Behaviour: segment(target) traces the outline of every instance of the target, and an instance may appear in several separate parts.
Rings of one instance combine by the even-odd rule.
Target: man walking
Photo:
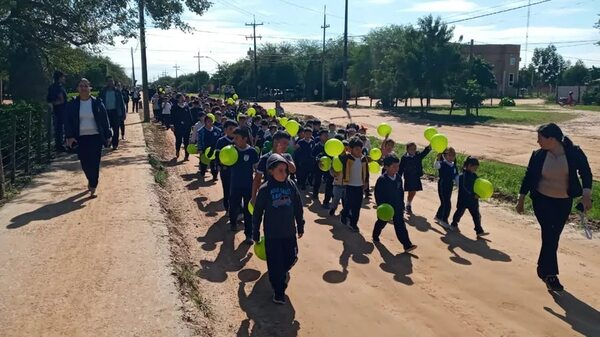
[[[63,146],[64,140],[64,123],[67,99],[67,94],[64,88],[66,77],[64,73],[60,71],[55,71],[53,76],[54,82],[48,89],[47,100],[48,103],[52,104],[53,108],[54,137],[55,139],[55,148],[57,152],[65,152],[65,147]]]
[[[114,80],[112,76],[106,76],[106,86],[100,91],[99,96],[104,104],[107,111],[111,128],[113,130],[112,141],[112,146],[113,150],[117,150],[119,143],[119,130],[121,126],[121,120],[125,115],[125,106],[121,91],[116,88]]]

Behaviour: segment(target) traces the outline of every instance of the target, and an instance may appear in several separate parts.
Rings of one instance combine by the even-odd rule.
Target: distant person
[[[108,147],[111,143],[112,134],[109,123],[107,112],[102,101],[91,96],[91,88],[90,83],[87,79],[83,78],[78,82],[78,89],[79,95],[68,104],[65,117],[65,133],[67,146],[71,149],[76,150],[83,171],[88,181],[88,189],[90,193],[90,197],[95,197],[95,192],[98,184],[101,155],[103,145]]]
[[[130,96],[131,94],[126,86],[123,86],[121,92],[122,90],[122,96],[124,101],[125,107],[125,113],[128,113],[128,107],[130,100]]]
[[[435,221],[445,228],[450,230],[449,219],[452,207],[451,198],[455,180],[458,174],[455,161],[456,155],[454,148],[448,147],[443,153],[439,154],[435,163],[434,164],[434,168],[438,170],[438,194],[440,201],[440,205],[435,216]]]
[[[121,127],[121,120],[125,118],[125,109],[124,102],[121,91],[115,87],[115,83],[112,76],[106,76],[106,86],[100,90],[99,97],[103,102],[109,117],[111,128],[113,132],[112,139],[112,149],[114,150],[118,149],[119,143],[119,130]]]
[[[285,115],[285,111],[283,107],[281,105],[281,101],[277,100],[276,102],[275,100],[275,105],[276,115],[279,117],[284,117]]]
[[[127,113],[127,109],[129,97],[124,95],[123,94],[123,89],[120,84],[121,83],[117,82],[115,88],[116,86],[116,89],[121,91],[124,103],[124,110],[122,115],[119,120],[120,124],[119,126],[121,135],[121,140],[125,140],[125,122]],[[125,97],[127,97],[127,102],[125,98]]]
[[[567,101],[567,105],[572,106],[574,106],[575,102],[574,98],[573,97],[573,93],[571,90],[568,95]]]
[[[175,136],[176,160],[179,156],[182,144],[184,148],[184,161],[189,160],[189,154],[187,148],[189,144],[190,132],[194,121],[188,106],[186,105],[182,94],[177,94],[176,98],[177,98],[178,103],[172,107],[172,115],[173,129]]]
[[[564,289],[558,278],[559,271],[558,266],[557,252],[561,233],[571,212],[574,198],[582,197],[583,210],[586,212],[592,208],[591,192],[593,179],[591,170],[585,153],[568,138],[556,124],[551,123],[540,126],[537,130],[540,149],[533,152],[523,179],[516,209],[518,213],[523,213],[525,197],[528,193],[532,201],[534,213],[541,227],[542,239],[542,245],[537,264],[537,276],[544,281],[548,289],[554,291],[560,291]]]
[[[412,203],[417,192],[423,190],[421,180],[424,173],[422,163],[423,159],[431,152],[431,146],[425,147],[423,151],[417,151],[417,146],[415,142],[411,142],[406,145],[406,153],[401,157],[400,166],[400,173],[404,179],[404,191],[407,192],[406,212],[412,215]]]
[[[227,213],[229,210],[229,197],[231,189],[231,171],[230,167],[224,165],[220,162],[219,157],[219,153],[225,146],[234,145],[234,137],[233,133],[238,126],[237,122],[231,120],[227,120],[223,125],[224,136],[220,138],[217,142],[216,147],[215,160],[219,168],[221,180],[223,195],[223,205]]]
[[[460,220],[467,209],[472,217],[475,226],[474,229],[478,238],[489,234],[483,230],[481,223],[481,215],[479,209],[479,198],[474,189],[475,182],[478,178],[476,172],[479,166],[479,161],[477,158],[469,156],[465,161],[463,165],[463,173],[459,176],[458,183],[458,195],[457,208],[454,214],[450,228],[454,231],[459,231],[458,227]]]
[[[53,110],[54,137],[55,141],[55,150],[58,152],[65,152],[64,141],[64,121],[67,103],[67,94],[64,86],[66,79],[66,77],[64,73],[60,71],[55,71],[53,77],[54,83],[48,88],[47,101],[48,103],[52,104]]]
[[[131,94],[133,105],[133,112],[138,112],[140,105],[141,96],[139,88],[135,87],[132,92]]]

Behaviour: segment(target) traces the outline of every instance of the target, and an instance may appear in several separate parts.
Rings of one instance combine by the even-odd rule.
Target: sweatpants
[[[335,211],[339,204],[341,200],[342,203],[342,207],[344,208],[345,193],[346,189],[345,186],[341,185],[332,185],[332,200],[330,204],[330,209],[331,209]]]
[[[533,207],[535,215],[541,227],[542,244],[538,260],[538,265],[537,270],[540,277],[550,276],[559,274],[557,252],[559,244],[560,236],[571,211],[573,200],[570,198],[560,199],[548,197],[536,192],[532,194]]]
[[[174,131],[176,141],[175,146],[176,152],[179,153],[182,143],[184,147],[185,158],[186,156],[186,158],[190,155],[187,151],[187,146],[189,145],[190,131],[190,127],[175,126],[173,131]]]
[[[468,210],[471,215],[473,219],[474,225],[474,229],[476,233],[482,233],[483,229],[481,225],[481,216],[479,210],[479,204],[478,200],[467,202],[457,202],[457,208],[453,216],[452,225],[457,227],[459,223],[466,210]]]
[[[297,169],[296,174],[298,183],[298,187],[303,190],[306,188],[308,177],[309,172],[311,168],[310,164],[299,162],[297,162]]]
[[[243,209],[242,211],[244,215],[244,233],[247,237],[251,237],[253,228],[252,221],[252,216],[248,210],[248,204],[251,199],[251,188],[247,189],[232,188],[229,197],[229,216],[231,224],[236,224],[238,215],[240,211],[240,205],[242,205]]]
[[[333,185],[333,178],[328,172],[324,172],[320,170],[318,166],[314,169],[313,178],[313,196],[318,197],[319,192],[322,180],[325,185],[325,193],[323,203],[324,205],[328,205],[332,197]]]
[[[452,205],[451,204],[451,199],[453,187],[453,182],[444,182],[440,180],[438,182],[438,194],[440,202],[440,205],[436,214],[436,218],[441,219],[447,223],[450,215]]]
[[[90,135],[86,136],[78,136],[77,141],[78,146],[77,151],[78,156],[83,171],[88,181],[88,186],[91,188],[96,188],[98,184],[100,163],[103,143],[102,139],[100,135]]]
[[[113,132],[112,139],[112,146],[113,148],[117,148],[119,144],[119,131],[121,118],[118,114],[117,110],[112,109],[114,110],[107,110],[107,112],[111,128]]]
[[[132,100],[133,104],[133,112],[138,112],[138,108],[139,109],[141,104],[140,103],[140,99],[134,99]]]
[[[360,212],[362,206],[363,196],[363,186],[348,186],[347,184],[345,194],[345,204],[341,214],[341,217],[343,221],[349,218],[350,222],[350,226],[356,228],[359,220]]]
[[[162,112],[162,110],[160,109],[155,109],[154,111],[153,109],[153,114],[156,121],[162,122],[162,116],[161,118]]]
[[[223,203],[224,209],[228,211],[229,209],[229,199],[231,187],[230,183],[231,179],[230,169],[229,168],[221,167],[220,173],[223,192]]]
[[[412,242],[410,241],[409,236],[403,216],[403,207],[400,209],[395,209],[393,221],[394,228],[397,239],[400,241],[405,250],[412,246]],[[372,236],[374,240],[379,239],[380,234],[387,224],[387,222],[382,220],[377,220],[374,227]]]
[[[286,281],[287,275],[297,257],[298,249],[296,237],[289,237],[291,238],[265,239],[265,246],[269,279],[275,294],[278,296],[284,296],[287,285]]]

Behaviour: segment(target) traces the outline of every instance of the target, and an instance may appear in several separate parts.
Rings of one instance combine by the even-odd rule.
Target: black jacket
[[[382,174],[377,180],[374,190],[375,199],[377,205],[386,204],[390,204],[394,209],[396,213],[401,214],[404,210],[404,193],[402,181],[400,174],[396,174],[396,179],[392,180],[387,174]]]
[[[79,137],[80,127],[79,113],[80,105],[80,99],[78,95],[77,97],[70,101],[67,105],[64,128],[65,128],[65,134],[66,138],[75,138]],[[105,141],[112,138],[112,132],[110,127],[106,110],[101,100],[91,96],[92,102],[92,109],[98,130],[98,132]]]
[[[125,109],[126,111],[124,100],[122,95],[122,91],[115,88],[111,89],[115,92],[115,103],[117,114],[122,117],[125,116]],[[105,87],[100,90],[100,91],[98,95],[98,98],[102,100],[104,103],[106,100],[106,94],[107,88]]]
[[[591,170],[585,153],[577,146],[565,147],[565,154],[567,159],[569,170],[569,184],[567,193],[571,198],[575,198],[581,196],[584,188],[591,189],[593,179]],[[542,176],[542,171],[546,157],[548,151],[540,149],[533,152],[531,157],[524,177],[521,185],[520,194],[526,195],[530,192],[535,192]],[[581,177],[581,183],[579,179]]]
[[[423,176],[423,169],[422,162],[425,157],[430,153],[432,147],[428,146],[421,152],[417,151],[413,157],[409,156],[408,153],[401,157],[400,165],[400,169],[399,173],[404,176],[405,179],[409,178],[419,178]]]
[[[300,234],[304,233],[304,229],[303,206],[300,194],[294,182],[289,179],[284,182],[278,182],[270,177],[260,188],[257,194],[256,201],[256,205],[254,205],[253,222],[253,240],[258,241],[260,237],[260,226],[264,216],[264,229],[265,237],[269,239],[277,239],[295,237],[296,233]]]
[[[459,177],[458,190],[458,204],[463,205],[471,205],[478,202],[478,200],[474,191],[474,184],[478,177],[475,173],[472,173],[468,171],[464,171]]]
[[[190,129],[193,125],[193,119],[190,110],[187,106],[181,107],[177,104],[172,107],[171,112],[171,116],[172,120],[171,121],[175,128]]]

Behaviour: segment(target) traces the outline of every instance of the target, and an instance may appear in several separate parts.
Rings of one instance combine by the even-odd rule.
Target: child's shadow
[[[280,337],[292,337],[297,336],[300,329],[300,323],[295,320],[295,310],[289,298],[288,297],[286,305],[277,305],[272,302],[272,290],[268,278],[268,274],[264,273],[254,285],[251,292],[247,295],[245,289],[246,281],[240,277],[240,281],[238,289],[238,294],[240,307],[248,317],[241,322],[236,335],[238,337],[248,337],[252,336],[259,337],[273,336]],[[252,321],[252,327],[250,327]]]
[[[198,208],[202,211],[206,213],[206,216],[211,217],[215,217],[218,215],[218,211],[223,209],[222,203],[222,199],[215,201],[211,201],[205,205],[203,202],[208,201],[208,198],[203,196],[199,196],[194,199],[194,200],[197,204]]]
[[[371,254],[374,248],[372,243],[366,241],[362,234],[349,231],[345,226],[336,225],[329,231],[333,234],[333,238],[343,242],[343,250],[339,258],[339,263],[342,269],[341,271],[331,270],[324,273],[323,278],[327,283],[340,283],[345,281],[347,277],[350,257],[355,262],[359,264],[368,264],[370,261],[367,255]]]
[[[461,248],[465,253],[475,254],[492,261],[506,262],[510,262],[511,260],[510,256],[502,251],[491,248],[487,243],[492,241],[483,238],[471,239],[458,232],[447,232],[446,235],[440,238],[442,242],[448,244],[448,249],[454,256],[450,257],[451,260],[456,263],[466,265],[471,265],[472,263],[468,260],[462,257],[456,252],[456,248]]]
[[[406,223],[414,227],[421,232],[426,232],[430,230],[435,232],[441,235],[445,235],[445,233],[434,227],[427,221],[424,217],[412,214],[410,214]]]
[[[544,306],[544,310],[545,310],[570,325],[574,331],[578,332],[585,336],[600,336],[600,312],[591,306],[577,298],[567,291],[565,291],[558,293],[550,292],[555,302],[565,311],[565,315],[563,316],[557,313],[552,309]]]
[[[418,258],[418,256],[408,253],[402,253],[394,255],[380,242],[376,242],[375,246],[379,252],[384,261],[384,262],[380,264],[380,268],[384,271],[389,273],[394,274],[394,280],[407,285],[413,285],[414,283],[412,279],[408,275],[412,274],[413,270],[412,262],[412,258]]]

